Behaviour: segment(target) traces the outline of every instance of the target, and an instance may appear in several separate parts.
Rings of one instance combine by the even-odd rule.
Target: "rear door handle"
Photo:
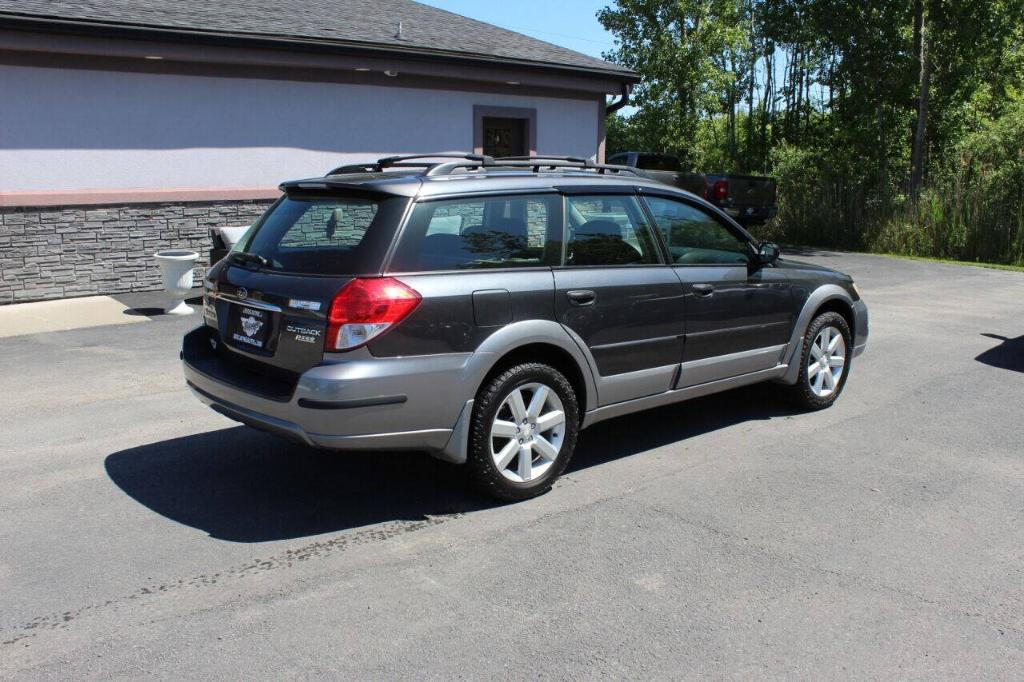
[[[691,287],[694,292],[697,296],[704,297],[711,296],[714,292],[714,287],[712,284],[702,283],[694,284]]]
[[[581,306],[592,304],[596,299],[596,293],[591,290],[572,290],[567,292],[567,297],[572,304]]]

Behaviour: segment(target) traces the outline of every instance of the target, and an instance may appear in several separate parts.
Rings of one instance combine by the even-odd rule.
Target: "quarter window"
[[[721,222],[701,209],[684,202],[658,197],[647,197],[646,201],[659,228],[664,236],[673,262],[679,264],[745,264],[749,262],[750,252],[748,242],[735,234]]]
[[[568,240],[565,264],[571,266],[622,265],[638,265],[658,263],[659,257],[654,236],[634,195],[583,195],[567,197]]]
[[[561,214],[558,196],[554,194],[495,197],[473,197],[457,200],[421,202],[415,206],[391,268],[394,272],[401,272],[545,266],[557,263],[561,248]]]

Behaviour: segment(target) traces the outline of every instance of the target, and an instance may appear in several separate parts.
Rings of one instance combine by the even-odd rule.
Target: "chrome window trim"
[[[210,294],[215,298],[229,302],[234,304],[243,305],[253,308],[279,313],[284,312],[282,308],[276,305],[252,299],[243,299],[220,292]]]

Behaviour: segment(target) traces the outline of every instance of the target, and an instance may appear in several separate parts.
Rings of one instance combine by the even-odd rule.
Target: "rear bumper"
[[[435,429],[364,434],[325,434],[309,432],[296,423],[233,403],[200,387],[205,382],[209,388],[223,392],[226,387],[222,385],[210,386],[208,382],[216,384],[214,380],[197,373],[186,364],[185,371],[188,386],[199,400],[224,416],[257,429],[275,434],[308,446],[329,449],[362,451],[385,450],[416,450],[443,451],[451,438],[453,429]]]
[[[777,208],[774,206],[752,206],[734,205],[722,208],[728,215],[738,222],[752,224],[758,224],[766,222],[772,218],[777,214]]]
[[[208,333],[201,328],[187,335],[182,354],[184,376],[189,387],[200,401],[228,418],[309,446],[339,450],[425,450],[437,453],[445,451],[469,399],[463,397],[457,381],[468,358],[460,354],[413,358],[376,359],[367,353],[350,361],[319,365],[300,375],[291,396],[265,396],[232,383],[230,373],[218,371],[217,359],[203,354],[203,344],[195,343]]]

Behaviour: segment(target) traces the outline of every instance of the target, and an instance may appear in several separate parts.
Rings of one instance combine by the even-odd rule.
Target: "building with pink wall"
[[[206,254],[212,226],[249,223],[277,194],[276,185],[284,179],[321,174],[333,167],[395,154],[474,150],[494,154],[553,154],[603,158],[606,98],[624,93],[638,78],[628,70],[563,48],[407,0],[334,0],[315,3],[257,0],[159,2],[155,0],[91,0],[77,4],[39,0],[0,0],[0,303],[157,288],[157,275],[146,259],[158,248],[188,246]]]

